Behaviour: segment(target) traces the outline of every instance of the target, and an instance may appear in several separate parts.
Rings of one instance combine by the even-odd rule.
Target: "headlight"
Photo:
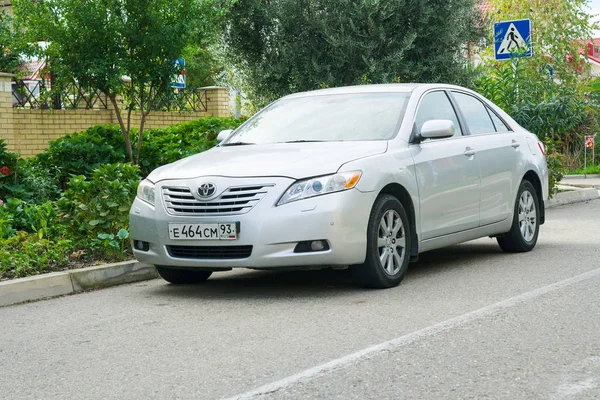
[[[298,181],[291,186],[284,194],[279,201],[277,205],[282,205],[291,202],[330,193],[342,191],[354,188],[358,182],[362,173],[359,171],[354,171],[324,176]]]
[[[155,202],[155,184],[150,181],[146,179],[142,181],[139,185],[137,189],[137,197],[141,200],[146,202],[154,206]]]

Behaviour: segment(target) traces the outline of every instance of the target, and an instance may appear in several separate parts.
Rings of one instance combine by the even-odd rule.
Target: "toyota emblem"
[[[204,183],[199,186],[199,187],[197,191],[199,196],[203,198],[208,198],[212,196],[216,191],[216,186],[212,183]]]

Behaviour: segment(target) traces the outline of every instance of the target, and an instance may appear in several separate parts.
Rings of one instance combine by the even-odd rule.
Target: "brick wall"
[[[110,109],[75,110],[37,110],[12,108],[11,75],[0,73],[0,138],[5,139],[9,150],[18,153],[24,157],[30,157],[43,151],[50,141],[75,132],[79,132],[98,124],[118,124],[114,110]],[[207,112],[151,112],[146,119],[146,128],[159,128],[183,122],[195,120],[207,116],[215,116],[224,117],[229,116],[229,98],[227,89],[218,87],[208,87],[207,92]],[[139,111],[132,114],[132,127],[138,127],[140,119]]]

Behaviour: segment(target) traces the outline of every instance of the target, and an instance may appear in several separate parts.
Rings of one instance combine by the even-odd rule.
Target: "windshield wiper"
[[[243,142],[235,142],[231,143],[228,143],[221,145],[222,147],[229,146],[236,146],[251,145],[255,145],[255,143]]]
[[[293,140],[284,142],[285,143],[300,143],[317,142],[324,142],[324,140]]]

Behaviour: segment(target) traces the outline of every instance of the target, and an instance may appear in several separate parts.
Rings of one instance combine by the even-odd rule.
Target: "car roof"
[[[316,90],[297,93],[286,96],[283,98],[293,98],[325,95],[346,94],[373,93],[412,93],[416,88],[427,89],[437,88],[444,89],[454,88],[457,89],[465,89],[459,86],[444,84],[418,83],[400,83],[398,84],[380,84],[364,85],[348,86]]]

